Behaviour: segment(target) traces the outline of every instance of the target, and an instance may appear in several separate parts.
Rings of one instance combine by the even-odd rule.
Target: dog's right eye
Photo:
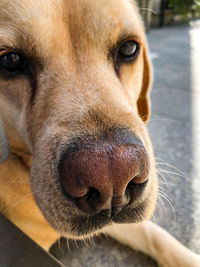
[[[25,66],[24,60],[21,55],[17,54],[19,53],[14,53],[10,52],[12,53],[7,53],[0,56],[0,68],[4,71],[11,74],[16,74],[20,72],[24,69],[24,64]]]
[[[121,61],[128,62],[133,61],[137,56],[139,52],[139,46],[137,42],[133,41],[126,41],[126,42],[122,44],[119,48],[118,53],[118,57],[122,58],[121,59]]]
[[[136,59],[138,55],[140,50],[140,46],[138,42],[132,40],[128,40],[128,41],[119,42],[119,43],[112,51],[112,57],[114,62],[114,66],[117,73],[119,73],[119,69],[122,64],[127,64],[132,62]]]

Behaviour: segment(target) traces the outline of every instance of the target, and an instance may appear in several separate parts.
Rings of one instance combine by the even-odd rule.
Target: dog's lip
[[[104,219],[105,220],[110,222],[114,222],[119,221],[119,217],[122,223],[126,223],[126,220],[124,214],[125,212],[126,214],[130,212],[133,214],[133,212],[136,216],[137,213],[136,210],[143,210],[145,205],[145,201],[143,202],[142,202],[137,205],[133,206],[127,205],[123,207],[110,209],[105,209],[95,213],[88,215],[90,216],[83,214],[78,216],[79,219],[83,219],[83,221],[85,217],[89,218],[91,221],[96,219],[97,217],[102,219],[102,223]],[[134,215],[132,219],[135,220],[135,217]]]
[[[143,215],[143,210],[145,206],[146,205],[142,204],[134,208],[128,208],[122,209],[122,210],[112,214],[109,210],[105,210],[98,213],[92,216],[86,218],[85,216],[81,216],[81,215],[75,217],[71,222],[73,225],[73,236],[76,238],[86,236],[94,233],[113,223],[121,224],[126,223],[137,223],[143,220],[142,213]]]

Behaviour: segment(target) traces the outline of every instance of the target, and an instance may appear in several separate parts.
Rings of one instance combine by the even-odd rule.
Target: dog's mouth
[[[136,206],[131,208],[129,207],[124,207],[123,209],[119,210],[112,211],[108,210],[104,210],[91,216],[75,216],[75,217],[71,219],[71,227],[70,231],[72,236],[75,237],[82,237],[93,234],[103,228],[113,223],[117,223],[121,224],[126,223],[136,223],[141,221],[144,220],[144,214],[147,206],[145,200],[144,202],[139,204]]]
[[[50,225],[62,235],[68,237],[77,239],[81,239],[99,232],[106,227],[114,223],[120,224],[127,223],[137,223],[143,221],[146,217],[146,213],[148,209],[149,203],[149,199],[146,198],[146,200],[140,201],[136,206],[135,204],[124,206],[126,207],[107,210],[102,210],[98,212],[92,214],[88,214],[81,212],[75,207],[69,211],[67,205],[64,211],[60,205],[60,207],[53,204],[53,209],[51,209],[51,202],[49,206],[42,210],[43,215],[45,216]]]

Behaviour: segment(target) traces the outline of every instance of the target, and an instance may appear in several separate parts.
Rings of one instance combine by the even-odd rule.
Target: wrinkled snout
[[[97,212],[103,210],[119,210],[124,207],[137,200],[143,189],[147,183],[149,171],[149,162],[146,150],[142,144],[132,133],[124,135],[109,136],[109,138],[96,138],[94,137],[86,138],[73,142],[73,144],[67,148],[61,160],[59,168],[62,186],[66,196],[74,200],[81,211],[88,213]]]

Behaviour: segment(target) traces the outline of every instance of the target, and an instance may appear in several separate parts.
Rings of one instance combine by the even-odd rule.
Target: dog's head
[[[1,0],[0,7],[0,109],[12,150],[25,150],[27,146],[33,157],[30,180],[35,199],[41,211],[49,223],[60,233],[70,236],[83,236],[94,232],[112,223],[124,223],[137,222],[147,218],[152,214],[156,202],[157,182],[151,145],[145,124],[149,116],[149,105],[148,92],[150,85],[150,68],[144,30],[135,4],[128,0],[102,0],[98,1],[74,0],[37,0],[33,1]]]

